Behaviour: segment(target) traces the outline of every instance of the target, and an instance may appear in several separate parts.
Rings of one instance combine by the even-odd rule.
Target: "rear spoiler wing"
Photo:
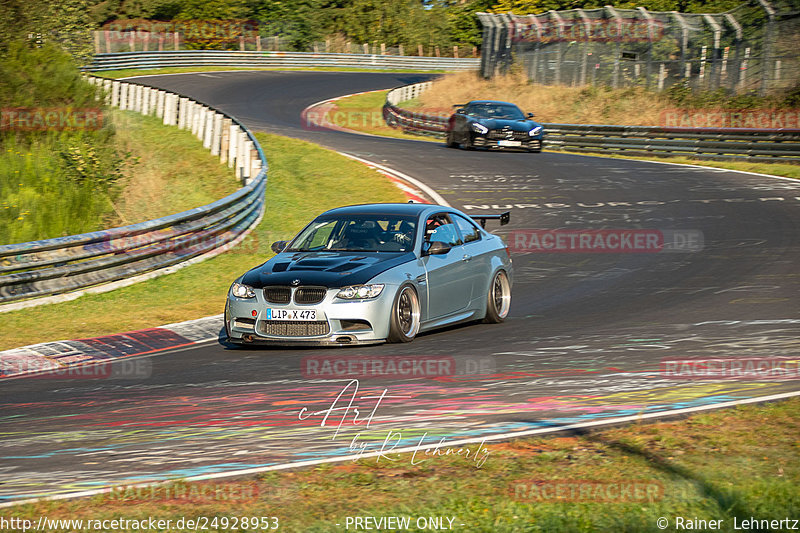
[[[509,224],[510,218],[510,210],[500,214],[480,215],[470,215],[471,218],[480,222],[482,228],[485,228],[487,220],[499,220],[501,226]]]

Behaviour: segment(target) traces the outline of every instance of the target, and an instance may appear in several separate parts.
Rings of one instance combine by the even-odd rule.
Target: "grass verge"
[[[379,460],[372,458],[283,472],[272,472],[237,481],[176,484],[152,490],[122,490],[89,499],[31,504],[10,509],[11,516],[35,521],[39,517],[90,520],[124,518],[129,520],[170,519],[174,525],[180,518],[276,516],[281,531],[328,532],[343,531],[348,517],[409,517],[414,528],[419,517],[452,517],[454,531],[505,533],[510,532],[658,532],[658,518],[667,518],[669,531],[675,531],[677,516],[698,523],[717,519],[721,528],[690,526],[682,529],[733,531],[764,529],[741,527],[745,520],[777,520],[797,518],[800,511],[800,448],[796,439],[800,431],[800,398],[776,403],[745,406],[700,414],[681,421],[631,425],[577,436],[525,439],[485,446],[489,453],[480,468],[471,457],[444,455],[446,444],[439,455],[390,454]],[[478,443],[465,447],[475,452]]]
[[[368,134],[397,138],[420,140],[437,140],[436,138],[407,133],[399,129],[388,126],[383,118],[382,109],[388,91],[379,90],[338,99],[333,102],[334,106],[325,118],[327,122],[336,126]]]
[[[342,98],[336,101],[336,108],[330,111],[334,124],[365,133],[443,143],[443,138],[406,133],[383,124],[378,126],[377,119],[382,120],[381,108],[385,100],[386,90]],[[752,172],[800,179],[800,165],[785,163],[775,163],[736,161],[712,161],[681,156],[648,157],[644,156],[627,156],[611,153],[600,154],[549,150],[553,152],[611,158],[688,164],[748,172]],[[421,108],[422,104],[420,100],[416,99],[406,102],[402,102],[400,106],[410,109]],[[342,111],[342,116],[336,113]]]
[[[266,201],[267,209],[261,224],[235,249],[199,264],[187,267],[175,273],[107,293],[84,296],[74,301],[31,308],[2,314],[0,321],[0,350],[39,342],[87,337],[151,327],[221,313],[230,283],[244,271],[265,261],[272,253],[269,246],[275,240],[290,238],[312,218],[326,209],[356,203],[367,195],[374,202],[405,202],[405,196],[392,183],[364,165],[307,142],[266,134],[256,134],[264,149],[270,165]]]
[[[119,152],[129,153],[135,163],[128,168],[123,191],[114,206],[114,216],[104,227],[131,224],[176,213],[213,202],[233,192],[240,186],[234,175],[233,171],[208,152],[190,131],[164,126],[161,120],[152,116],[144,116],[131,111],[112,110],[111,114],[115,128],[115,146]]]
[[[446,71],[440,70],[424,70],[402,69],[392,70],[337,67],[300,67],[296,68],[286,67],[275,67],[263,68],[250,67],[246,68],[240,67],[228,67],[220,66],[218,67],[171,67],[148,69],[126,69],[110,71],[98,71],[92,72],[92,75],[111,79],[118,79],[137,76],[190,73],[203,72],[236,71],[285,71],[289,70],[296,71],[323,71],[346,72],[366,72],[389,73],[443,73]]]

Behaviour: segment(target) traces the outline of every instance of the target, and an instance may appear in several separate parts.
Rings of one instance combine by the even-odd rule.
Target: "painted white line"
[[[105,78],[103,79],[120,80],[130,80],[139,78],[186,75],[195,75],[208,72],[219,73],[238,73],[261,72],[273,70],[274,69],[265,68],[261,69],[247,69],[235,70],[193,71],[174,73],[166,73],[160,74],[156,73],[117,78]],[[110,72],[108,71],[93,71],[96,72]],[[288,71],[292,73],[297,71]],[[171,68],[169,67],[161,67],[164,68]],[[154,70],[161,70],[159,69],[151,69]]]
[[[444,206],[451,207],[449,203],[438,193],[432,188],[419,180],[399,171],[354,155],[343,152],[336,152],[342,155],[378,169],[388,174],[396,176],[398,178],[409,182],[416,186],[433,199],[436,203]]]
[[[800,180],[793,178],[768,174],[746,171],[723,168],[719,167],[707,166],[698,164],[678,163],[663,161],[652,161],[636,159],[630,159],[630,160],[643,162],[669,165],[703,169],[705,170],[710,169],[722,172],[731,172],[783,180],[791,181],[796,183],[800,183]],[[608,159],[619,159],[617,158],[605,158]]]
[[[639,162],[695,168],[720,172],[729,172],[757,176],[791,181],[796,183],[800,180],[793,178],[768,174],[724,168],[698,164],[679,163],[675,162],[639,159],[631,156],[624,156],[621,154],[617,157],[586,153],[582,153],[568,150],[547,150],[545,145],[546,153],[568,156],[575,156],[591,158],[597,158],[609,160]],[[779,160],[774,163],[781,163]],[[748,161],[738,161],[742,163]],[[784,164],[790,164],[785,162]]]
[[[463,439],[446,442],[450,447],[504,440],[530,436],[591,429],[611,425],[684,415],[754,403],[780,400],[800,396],[800,391],[791,392],[719,403],[702,406],[584,422],[555,427],[550,427]],[[194,476],[152,483],[125,485],[120,485],[128,488],[143,488],[173,483],[177,481],[188,482],[230,478],[269,472],[348,461],[385,455],[386,451],[373,452],[313,460],[299,461],[276,465]],[[115,491],[114,486],[101,489],[89,490],[10,502],[0,503],[1,508],[47,501],[61,500],[101,495]],[[392,449],[391,453],[408,453],[436,448],[442,446],[439,442],[432,444]]]

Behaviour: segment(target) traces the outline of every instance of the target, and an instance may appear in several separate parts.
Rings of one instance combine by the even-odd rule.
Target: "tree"
[[[245,0],[184,0],[179,11],[175,17],[178,20],[220,20],[239,19],[246,18],[249,13],[249,8]]]
[[[0,0],[0,12],[4,13],[0,20],[0,54],[4,53],[11,41],[26,40],[38,43],[50,41],[58,42],[80,64],[84,64],[90,59],[92,52],[91,30],[96,26],[91,17],[89,0]]]

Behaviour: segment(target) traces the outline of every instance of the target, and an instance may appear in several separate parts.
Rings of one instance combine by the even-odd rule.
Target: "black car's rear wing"
[[[499,220],[501,226],[508,224],[510,220],[510,210],[500,214],[474,215],[469,215],[473,219],[480,222],[482,228],[485,228],[487,220]]]

